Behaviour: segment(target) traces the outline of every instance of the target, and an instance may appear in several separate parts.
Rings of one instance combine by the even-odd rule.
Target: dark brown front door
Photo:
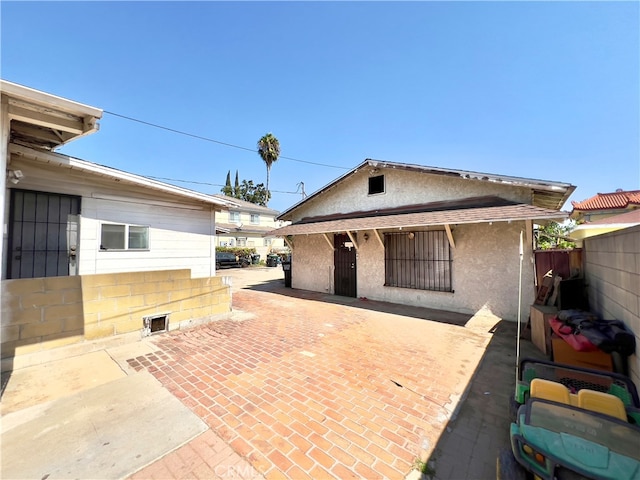
[[[78,216],[80,212],[81,197],[13,189],[11,193],[7,272],[7,278],[11,279],[77,275],[76,257],[78,242]]]
[[[356,250],[347,234],[336,234],[334,237],[334,264],[335,268],[334,273],[334,283],[336,295],[351,297],[357,297],[356,278]]]

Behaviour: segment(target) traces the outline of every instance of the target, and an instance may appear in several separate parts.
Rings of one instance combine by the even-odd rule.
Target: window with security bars
[[[425,232],[395,233],[385,233],[385,286],[389,286],[434,291],[452,292],[452,258],[448,239],[445,231],[423,231]]]

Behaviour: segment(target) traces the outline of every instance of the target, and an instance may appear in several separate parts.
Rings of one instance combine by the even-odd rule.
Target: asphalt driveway
[[[445,437],[451,433],[452,420],[490,341],[496,318],[467,316],[285,289],[281,268],[267,269],[238,269],[222,272],[234,276],[233,300],[234,318],[152,338],[158,351],[127,360],[133,370],[148,370],[258,472],[268,478],[405,478],[420,459],[434,459]],[[198,478],[193,456],[199,452],[183,450],[136,473],[132,478]],[[472,445],[460,451],[462,462],[471,462]],[[488,472],[486,465],[495,463],[494,458],[485,458],[476,478]],[[504,399],[496,399],[495,411],[503,410]],[[178,476],[170,463],[181,463]]]

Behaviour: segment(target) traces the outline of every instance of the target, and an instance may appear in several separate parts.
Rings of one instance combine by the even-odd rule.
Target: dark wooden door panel
[[[352,297],[357,297],[356,272],[356,251],[355,247],[350,245],[351,241],[348,235],[344,234],[335,234],[334,239],[334,291],[336,295]]]

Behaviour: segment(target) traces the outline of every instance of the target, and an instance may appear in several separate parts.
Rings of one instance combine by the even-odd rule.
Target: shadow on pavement
[[[347,297],[290,288],[284,286],[284,279],[274,279],[251,285],[247,285],[243,289],[273,293],[294,298],[298,298],[342,305],[390,314],[394,314],[459,326],[465,326],[472,317],[472,315],[421,307],[417,307],[359,298]]]
[[[515,387],[516,345],[517,323],[502,320],[490,330],[493,335],[460,403],[454,416],[448,423],[430,457],[428,471],[434,480],[470,478],[496,479],[496,460],[499,449],[509,445],[509,427],[511,420],[509,414],[509,396],[513,395]],[[540,359],[547,358],[528,340],[521,340],[520,358],[529,357]]]

